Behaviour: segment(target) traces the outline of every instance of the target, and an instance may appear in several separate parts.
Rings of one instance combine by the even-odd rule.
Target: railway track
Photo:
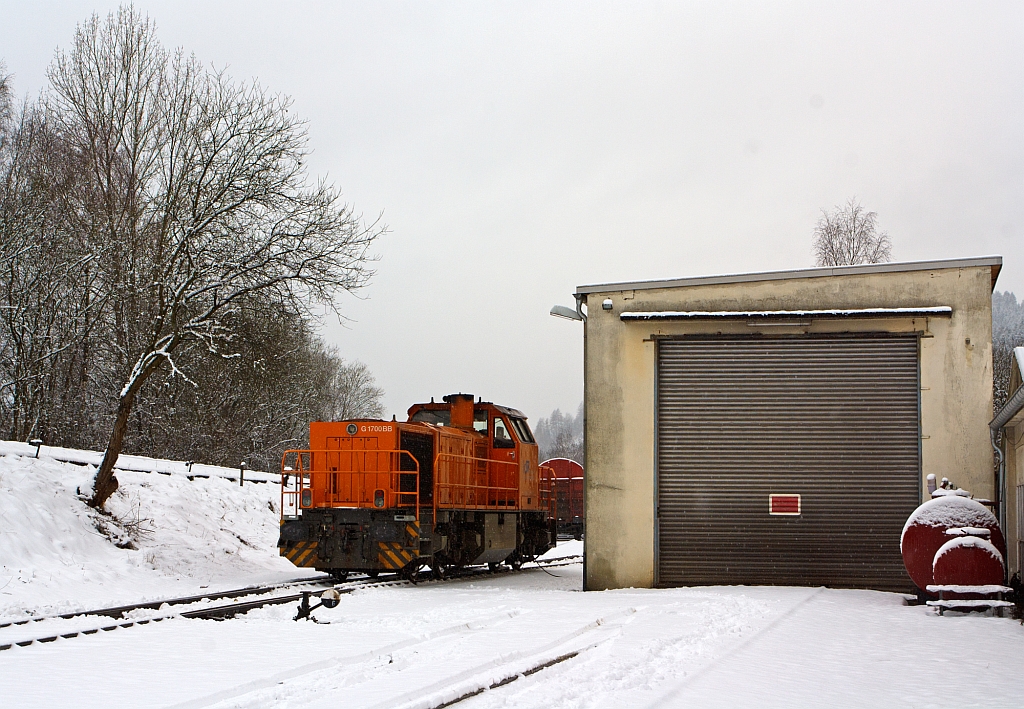
[[[147,618],[125,619],[126,615],[141,610],[158,610],[166,606],[186,605],[229,598],[264,595],[287,587],[318,584],[323,588],[331,587],[330,576],[320,575],[271,585],[252,587],[169,599],[48,616],[38,616],[0,624],[0,629],[31,624],[45,621],[70,620],[92,616],[109,617],[118,621],[106,625],[81,629],[7,643],[0,643],[0,651],[26,646],[36,643],[49,643],[61,638],[67,639],[125,628],[150,624],[177,617],[192,618],[226,618],[262,606],[289,602],[302,598],[302,593],[290,595],[213,607],[160,615]]]
[[[0,644],[0,651],[42,643],[47,643],[126,628],[145,625],[175,618],[224,620],[265,606],[301,602],[304,592],[270,597],[137,619],[124,619],[126,614],[141,610],[159,610],[165,606],[188,605],[205,601],[263,595],[285,588],[304,585],[314,587],[305,593],[334,588],[341,593],[349,593],[357,589],[421,584],[425,585],[458,581],[513,572],[512,568],[489,569],[485,567],[471,567],[443,580],[425,579],[417,581],[400,577],[379,579],[367,577],[335,584],[326,574],[277,584],[204,594],[49,616],[39,616],[0,624],[0,629],[50,620],[68,620],[90,616],[108,617],[121,620],[107,625],[75,630]],[[579,564],[580,554],[532,562],[522,567],[521,571]]]
[[[118,618],[136,610],[149,609],[157,610],[166,604],[170,606],[190,604],[208,600],[215,600],[267,593],[290,586],[327,581],[330,577],[325,574],[266,586],[251,586],[237,589],[141,603],[48,616],[37,616],[24,619],[0,623],[0,629],[15,626],[26,625],[47,620],[66,619],[90,615]]]
[[[601,645],[619,633],[623,625],[631,620],[637,609],[630,607],[600,617],[539,647],[514,652],[499,658],[490,660],[424,687],[419,687],[405,694],[374,705],[369,709],[443,709],[458,704],[482,693],[498,689],[579,656]]]
[[[507,632],[502,626],[521,617],[521,609],[507,609],[383,645],[348,654],[323,657],[309,664],[286,667],[232,687],[221,688],[209,695],[191,698],[167,709],[201,709],[228,704],[240,707],[255,707],[289,703],[293,690],[307,700],[309,687],[317,683],[316,677],[328,672],[333,680],[353,691],[346,704],[371,709],[441,709],[461,703],[484,692],[499,690],[517,681],[584,655],[616,637],[640,610],[633,606],[608,611],[582,625],[569,624],[554,637],[548,637],[537,645],[526,644],[510,651],[493,641]],[[462,642],[470,654],[453,666],[447,651]],[[426,658],[433,666],[409,665],[409,658]],[[414,677],[402,675],[406,668],[412,668]],[[394,667],[391,671],[379,672],[380,667]],[[572,562],[555,562],[551,565],[567,565]],[[273,689],[272,697],[264,693]]]

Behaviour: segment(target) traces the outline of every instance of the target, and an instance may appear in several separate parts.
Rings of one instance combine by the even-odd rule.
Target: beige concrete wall
[[[715,284],[587,294],[585,371],[587,488],[586,589],[648,587],[654,584],[654,391],[655,347],[651,336],[705,333],[780,334],[877,331],[921,333],[921,379],[922,477],[930,473],[947,478],[981,498],[994,496],[993,458],[987,426],[992,414],[991,369],[991,268],[973,267]],[[803,327],[750,326],[745,322],[622,322],[618,317],[625,311],[845,309],[952,306],[952,317],[892,318],[873,320],[816,320]],[[613,301],[612,311],[603,310],[601,304],[607,297]]]
[[[1004,445],[1006,484],[1007,491],[1005,528],[1007,545],[1007,564],[1008,576],[1022,572],[1021,557],[1021,522],[1018,516],[1018,508],[1021,489],[1024,485],[1024,422],[1017,422],[1016,425],[1006,427],[1004,431],[1005,441]]]

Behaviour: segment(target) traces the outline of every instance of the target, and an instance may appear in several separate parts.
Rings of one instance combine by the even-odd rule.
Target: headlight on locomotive
[[[383,489],[376,489],[374,495],[374,506],[377,508],[383,508],[385,504],[385,494]]]
[[[301,494],[301,505],[303,508],[307,508],[311,507],[312,502],[311,489],[304,489]]]

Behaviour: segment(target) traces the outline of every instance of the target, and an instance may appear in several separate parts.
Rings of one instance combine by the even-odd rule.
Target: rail
[[[409,507],[418,519],[419,503],[419,463],[412,454],[403,450],[325,450],[287,450],[282,457],[281,498],[282,517],[296,516],[303,509],[335,507],[389,509]]]
[[[37,616],[3,624],[0,627],[24,626],[37,622],[58,619],[68,619],[99,615],[116,619],[106,626],[94,626],[43,637],[21,637],[21,639],[0,640],[0,651],[42,643],[93,635],[99,632],[145,625],[179,617],[226,618],[262,605],[279,604],[299,600],[302,595],[277,596],[266,599],[160,615],[140,617],[132,612],[144,609],[160,610],[165,606],[192,604],[201,600],[216,600],[229,596],[263,594],[283,587],[318,582],[317,578],[309,578],[263,587],[256,587],[225,592],[146,602],[113,608],[82,611],[53,616]],[[325,583],[345,594],[357,587],[374,588],[409,585],[415,583],[409,579],[397,576],[393,579],[378,580],[373,578],[359,579],[341,584]],[[581,563],[579,554],[547,559],[539,559],[523,565],[521,571],[575,565]],[[514,572],[518,570],[509,567],[496,569],[468,567],[460,570],[452,576],[446,578],[445,582]]]

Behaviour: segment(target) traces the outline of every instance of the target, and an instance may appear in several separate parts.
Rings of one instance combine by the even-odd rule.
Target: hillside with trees
[[[304,445],[306,422],[317,417],[381,415],[381,393],[364,364],[347,362],[317,337],[317,317],[336,310],[337,295],[362,289],[371,278],[369,247],[385,228],[362,222],[333,185],[306,175],[307,131],[285,96],[237,81],[181,50],[168,50],[157,41],[155,24],[130,7],[80,24],[68,49],[58,51],[47,73],[49,84],[36,101],[15,102],[12,80],[0,66],[0,426],[6,438],[107,451],[97,477],[93,504],[99,507],[118,485],[111,471],[120,451],[222,464],[274,468],[283,449]]]
[[[539,419],[534,430],[535,435],[540,451],[541,461],[552,458],[568,458],[585,466],[585,452],[583,443],[584,425],[583,403],[581,402],[575,415],[568,413],[562,413],[559,409],[555,409],[549,417]]]
[[[1011,368],[1011,358],[1014,348],[1024,346],[1024,302],[1018,303],[1015,293],[994,291],[992,298],[993,329],[992,338],[994,411],[999,412],[1009,395],[1009,387]]]

